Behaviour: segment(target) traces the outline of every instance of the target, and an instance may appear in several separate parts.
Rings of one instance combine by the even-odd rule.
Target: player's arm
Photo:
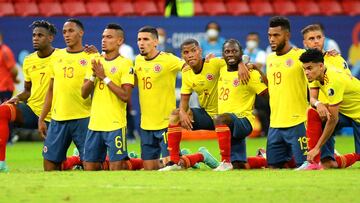
[[[23,102],[27,101],[31,94],[31,89],[32,85],[31,81],[25,81],[24,84],[24,90],[20,93],[13,97],[9,100],[4,103],[11,103],[16,104],[20,101],[24,101]]]
[[[312,107],[316,108],[317,111],[321,119],[324,120],[328,119],[330,113],[326,105],[318,101],[319,89],[320,88],[310,88],[310,103]]]
[[[83,85],[81,89],[81,94],[83,99],[85,99],[89,97],[89,96],[93,91],[95,87],[95,80],[96,76],[94,75],[92,75],[89,79],[85,79]]]
[[[338,116],[339,112],[339,104],[335,104],[337,105],[332,105],[328,107],[328,109],[330,113],[329,117],[326,122],[325,127],[321,136],[316,145],[308,154],[307,159],[310,161],[312,161],[316,155],[320,153],[321,148],[326,142],[332,134],[338,122],[339,118]]]
[[[49,87],[46,96],[43,108],[40,116],[38,122],[38,129],[40,133],[40,135],[44,138],[46,137],[47,127],[45,121],[46,116],[47,116],[51,109],[52,102],[53,96],[53,86],[54,80],[52,77],[49,84]]]
[[[188,130],[190,130],[194,127],[192,125],[193,119],[189,114],[189,102],[191,94],[181,94],[181,96],[179,108],[179,114],[180,120],[182,127]]]

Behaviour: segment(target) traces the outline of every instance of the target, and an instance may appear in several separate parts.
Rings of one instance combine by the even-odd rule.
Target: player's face
[[[113,29],[105,29],[102,36],[102,50],[106,53],[114,52],[114,51],[118,52],[120,46],[123,40],[117,30]]]
[[[271,48],[271,50],[276,52],[279,51],[280,51],[285,47],[286,43],[289,39],[290,34],[287,30],[283,30],[280,25],[277,27],[269,27],[268,32],[268,38]]]
[[[238,65],[241,61],[242,53],[239,47],[236,43],[227,43],[224,45],[223,56],[223,57],[228,66]]]
[[[323,64],[324,63],[318,63],[311,62],[307,63],[303,63],[303,68],[306,76],[309,82],[311,82],[315,80],[318,80],[324,67]]]
[[[146,32],[139,32],[138,34],[138,38],[137,42],[140,53],[142,56],[146,56],[150,54],[151,52],[155,50],[158,43],[158,39],[154,38],[156,37],[151,34],[152,33]]]
[[[66,22],[63,27],[63,36],[67,47],[73,47],[81,43],[81,40],[83,35],[83,31],[73,22]]]
[[[202,53],[201,48],[197,46],[194,44],[190,44],[188,45],[184,45],[181,52],[182,56],[182,57],[185,61],[190,67],[196,67],[201,63],[202,57]]]
[[[310,31],[304,35],[304,38],[303,43],[306,48],[317,49],[321,51],[323,50],[323,47],[325,38],[322,32],[320,31]]]
[[[53,38],[48,32],[45,28],[39,27],[37,27],[33,29],[32,40],[34,50],[38,51],[39,49],[40,51],[49,46],[50,46],[53,39]]]

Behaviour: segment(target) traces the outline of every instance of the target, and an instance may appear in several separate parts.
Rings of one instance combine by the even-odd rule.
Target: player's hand
[[[215,54],[211,53],[210,53],[206,55],[205,58],[205,62],[209,62],[211,60],[209,59],[215,58]]]
[[[16,104],[14,105],[18,104],[19,100],[20,101],[18,97],[16,96],[14,97],[13,97],[10,99],[4,102],[6,104]]]
[[[321,120],[325,121],[330,119],[331,114],[328,109],[326,105],[322,103],[319,103],[316,108],[317,108],[317,111],[321,119]]]
[[[313,161],[315,157],[316,156],[320,153],[320,149],[316,147],[314,148],[308,152],[307,159],[307,161],[312,162],[313,162]]]
[[[47,134],[46,135],[47,129],[47,127],[45,121],[41,120],[39,120],[38,123],[38,130],[41,136],[41,137],[45,139]]]
[[[242,84],[247,84],[250,78],[250,74],[248,69],[244,63],[239,63],[238,68],[238,72],[239,80],[240,80]]]
[[[335,56],[339,55],[339,52],[337,50],[333,49],[331,50],[326,52],[326,54],[330,55],[331,56]]]
[[[179,113],[180,120],[181,126],[187,130],[192,130],[193,126],[192,123],[194,122],[192,116],[187,112],[182,111],[184,110],[180,110]]]
[[[103,66],[100,61],[92,60],[92,66],[93,74],[97,75],[95,76],[101,79],[102,80],[106,77],[105,75]]]
[[[91,54],[98,53],[98,52],[97,48],[93,45],[91,45],[85,44],[84,48],[84,52],[89,53],[87,54]]]

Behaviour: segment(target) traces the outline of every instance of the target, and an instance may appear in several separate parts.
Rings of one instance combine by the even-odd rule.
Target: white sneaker
[[[182,170],[182,167],[180,165],[174,164],[173,165],[169,165],[164,167],[164,168],[159,169],[158,171],[177,171]]]
[[[228,171],[233,169],[233,165],[231,163],[227,162],[225,162],[223,161],[218,167],[213,170],[216,171]]]

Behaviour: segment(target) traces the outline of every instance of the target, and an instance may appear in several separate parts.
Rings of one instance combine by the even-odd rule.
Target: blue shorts
[[[300,166],[306,160],[307,150],[307,143],[306,132],[304,122],[295,126],[287,128],[269,128],[269,131],[267,139],[267,159],[268,165],[273,166],[278,166],[283,164],[289,161],[294,157],[297,166]]]
[[[334,137],[336,131],[344,127],[353,127],[355,146],[355,151],[358,155],[360,152],[360,123],[359,123],[348,117],[340,113],[339,114],[339,120],[333,134],[332,135],[323,146],[321,149],[321,159],[327,158],[331,158],[334,160],[335,139]]]
[[[47,133],[47,136],[44,143],[43,154],[44,159],[57,163],[61,163],[62,161],[66,160],[66,154],[69,147],[73,140],[80,154],[80,159],[83,160],[84,151],[84,147],[87,130],[88,128],[89,118],[78,119],[65,121],[59,121],[51,120]]]
[[[163,158],[164,157],[170,156],[167,147],[168,147],[167,136],[167,128],[164,129],[160,130],[148,130],[140,129],[141,149],[141,158],[144,160],[152,160],[159,159],[161,154]]]
[[[247,161],[246,148],[246,136],[248,136],[252,131],[252,127],[250,123],[247,118],[239,118],[234,114],[229,114],[232,119],[233,123],[229,127],[231,131],[232,135],[231,140],[231,161],[238,161],[245,162]]]
[[[193,130],[215,130],[215,126],[214,125],[213,120],[209,114],[202,108],[191,108],[191,110],[193,114],[193,118],[194,122],[192,123],[193,127],[192,131]]]
[[[117,161],[125,160],[128,156],[127,151],[127,146],[125,128],[122,128],[117,130],[107,132],[101,131],[96,131],[88,130],[86,135],[85,146],[84,157],[84,161],[91,162],[103,162],[105,159],[108,152],[110,162]]]
[[[17,109],[19,109],[22,115],[23,119],[23,123],[15,123],[15,126],[13,126],[19,128],[34,129],[38,129],[38,120],[39,118],[26,103],[18,103],[16,106]],[[48,125],[48,122],[47,123]]]

